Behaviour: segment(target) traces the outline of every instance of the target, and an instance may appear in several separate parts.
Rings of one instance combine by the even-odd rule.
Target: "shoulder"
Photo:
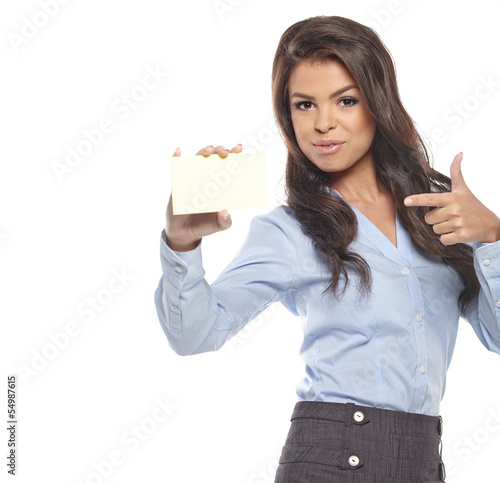
[[[286,239],[286,243],[293,245],[296,248],[303,243],[304,237],[299,223],[293,215],[292,209],[285,205],[278,205],[267,212],[254,216],[251,222],[249,235],[253,238],[257,238],[261,241],[268,241],[278,245]]]
[[[267,214],[281,220],[285,223],[289,223],[293,220],[293,216],[291,208],[290,208],[286,205],[278,205],[271,210]]]
[[[288,206],[284,205],[278,205],[266,213],[258,215],[253,219],[255,220],[276,225],[284,231],[292,233],[297,231],[297,228],[300,232],[300,225],[299,223],[293,214],[293,211]]]

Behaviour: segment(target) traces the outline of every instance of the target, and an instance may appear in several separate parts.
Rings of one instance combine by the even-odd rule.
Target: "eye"
[[[296,109],[301,110],[307,110],[311,108],[313,104],[309,101],[301,101],[299,102],[294,102],[293,105]]]
[[[346,108],[350,108],[357,104],[360,101],[356,98],[352,97],[345,97],[339,100],[340,103],[343,103],[342,107]]]

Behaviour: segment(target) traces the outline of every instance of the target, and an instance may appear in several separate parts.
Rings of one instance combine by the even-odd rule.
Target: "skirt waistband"
[[[349,403],[340,403],[317,401],[297,401],[291,417],[291,427],[281,454],[277,476],[275,483],[339,481],[347,481],[340,478],[350,474],[353,479],[348,481],[393,482],[410,482],[417,481],[434,482],[445,481],[445,469],[442,459],[442,443],[441,438],[443,427],[441,416],[433,416],[365,406]]]
[[[411,435],[416,437],[421,436],[426,438],[430,435],[442,436],[443,427],[442,416],[432,416],[421,414],[357,405],[353,403],[342,403],[315,401],[298,401],[295,405],[290,421],[298,419],[323,419],[331,421],[342,422],[348,425],[355,425],[362,426],[368,423],[378,431],[382,432]]]

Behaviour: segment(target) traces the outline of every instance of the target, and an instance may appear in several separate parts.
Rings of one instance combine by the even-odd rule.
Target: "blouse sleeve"
[[[473,249],[473,258],[475,270],[480,283],[480,290],[478,294],[471,302],[465,312],[462,316],[470,323],[476,334],[486,348],[491,351],[500,354],[500,241],[490,243],[475,242],[471,244]]]
[[[254,217],[245,240],[234,258],[210,286],[204,278],[205,272],[202,266],[201,242],[195,249],[185,252],[175,252],[166,244],[165,233],[161,233],[160,255],[163,274],[155,293],[155,303],[159,320],[170,345],[175,352],[181,355],[187,355],[217,350],[248,323],[274,302],[283,301],[286,294],[293,286],[296,263],[296,250],[292,240],[276,213],[280,206],[269,213]],[[294,313],[293,307],[286,307]]]

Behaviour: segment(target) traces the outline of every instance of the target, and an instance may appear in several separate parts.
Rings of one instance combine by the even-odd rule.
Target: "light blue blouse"
[[[329,293],[321,294],[329,284],[330,274],[322,254],[318,255],[309,237],[305,236],[288,207],[282,205],[253,218],[246,239],[235,257],[211,285],[206,282],[202,265],[201,244],[189,252],[176,252],[169,248],[162,230],[160,251],[163,274],[155,294],[155,302],[160,322],[170,345],[176,353],[185,355],[217,350],[248,323],[274,302],[280,302],[293,314],[299,317],[304,336],[300,351],[305,367],[304,377],[298,382],[296,389],[299,400],[341,402],[437,416],[445,389],[446,375],[454,349],[460,316],[469,322],[483,345],[488,349],[500,354],[500,243],[472,243],[475,269],[481,285],[480,292],[463,315],[456,304],[464,284],[456,272],[444,264],[440,258],[423,253],[415,245],[397,216],[397,247],[352,204],[358,221],[358,233],[350,248],[360,254],[371,267],[373,282],[371,296],[361,298],[356,287],[359,277],[349,274],[349,283],[344,295],[337,300]],[[330,189],[332,195],[341,196],[336,190]]]

